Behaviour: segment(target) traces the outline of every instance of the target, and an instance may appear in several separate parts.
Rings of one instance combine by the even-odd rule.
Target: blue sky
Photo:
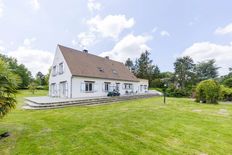
[[[197,62],[213,58],[217,60],[217,65],[221,67],[220,74],[226,74],[228,71],[228,67],[232,67],[232,1],[228,0],[213,1],[207,0],[174,0],[136,0],[68,0],[64,1],[44,0],[22,0],[18,1],[12,0],[0,0],[0,52],[17,58],[20,63],[24,63],[34,74],[39,70],[46,73],[52,62],[57,43],[81,50],[85,48],[91,53],[102,56],[109,55],[111,59],[123,61],[130,56],[133,60],[140,55],[146,49],[151,52],[151,57],[155,63],[160,67],[161,71],[173,71],[173,63],[178,56],[190,55]]]

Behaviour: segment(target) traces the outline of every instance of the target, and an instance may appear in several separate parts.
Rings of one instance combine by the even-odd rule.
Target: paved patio
[[[32,102],[44,104],[49,103],[56,103],[65,102],[76,101],[83,100],[96,99],[107,98],[111,98],[106,96],[95,97],[91,97],[75,98],[62,98],[54,97],[44,96],[40,96],[38,97],[28,97],[24,99],[31,101]],[[163,94],[159,92],[154,90],[149,90],[149,92],[142,94],[126,95],[121,95],[121,97],[126,96],[140,96],[148,94],[161,95]]]

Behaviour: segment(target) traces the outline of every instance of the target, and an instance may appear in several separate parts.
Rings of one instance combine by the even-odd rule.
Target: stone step
[[[81,105],[86,104],[98,104],[110,102],[115,102],[127,100],[133,99],[137,99],[135,98],[112,98],[114,99],[97,100],[91,101],[85,100],[87,101],[71,102],[58,103],[54,104],[41,104],[28,101],[26,102],[28,106],[35,107],[45,107],[60,106],[68,105],[79,104]]]
[[[114,102],[118,102],[128,100],[143,98],[147,98],[156,96],[158,95],[150,94],[145,94],[147,95],[142,95],[128,96],[112,97],[100,98],[92,99],[74,100],[66,102],[62,102],[46,103],[38,103],[31,101],[27,99],[26,100],[26,105],[25,105],[21,108],[26,109],[35,110],[44,109],[48,109],[61,108],[69,106],[73,106],[90,105],[95,105],[109,103]]]

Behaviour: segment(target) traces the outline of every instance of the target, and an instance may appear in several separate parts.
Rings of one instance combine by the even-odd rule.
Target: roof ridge
[[[73,51],[80,52],[84,54],[93,56],[106,60],[112,61],[118,63],[120,63],[124,65],[123,62],[115,61],[117,60],[107,59],[104,57],[90,53],[88,52],[89,53],[84,53],[84,52],[73,48],[58,44],[56,45],[59,47],[70,49]]]

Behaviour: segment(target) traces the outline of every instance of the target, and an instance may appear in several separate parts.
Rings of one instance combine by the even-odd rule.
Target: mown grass
[[[189,99],[184,99],[168,98],[168,104],[163,104],[161,96],[147,99],[141,99],[105,105],[95,106],[90,106],[72,107],[60,109],[33,111],[27,111],[20,109],[24,96],[32,95],[27,91],[21,91],[18,97],[19,104],[17,108],[0,121],[0,132],[9,131],[12,135],[4,140],[0,140],[0,155],[11,154],[92,154],[179,154],[230,154],[232,151],[232,105],[228,104],[210,105],[198,104]],[[45,95],[47,92],[39,90],[38,95]]]

